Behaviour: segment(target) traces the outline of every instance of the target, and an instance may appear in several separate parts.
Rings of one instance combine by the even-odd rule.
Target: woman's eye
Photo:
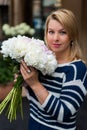
[[[49,34],[53,34],[55,32],[51,31],[48,31]]]
[[[60,34],[64,35],[62,34],[67,34],[66,31],[60,31]]]

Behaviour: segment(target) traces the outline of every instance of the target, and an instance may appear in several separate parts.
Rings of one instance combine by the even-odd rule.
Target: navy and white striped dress
[[[43,85],[49,92],[49,94],[45,101],[42,105],[38,102],[38,100],[35,96],[31,89],[29,87],[29,91],[30,109],[30,113],[29,126],[29,130],[76,130],[76,118],[78,110],[84,100],[85,96],[87,92],[87,70],[86,65],[80,60],[75,61],[70,63],[57,65],[59,66],[51,76],[45,75],[47,76],[44,76],[40,74],[39,79]]]

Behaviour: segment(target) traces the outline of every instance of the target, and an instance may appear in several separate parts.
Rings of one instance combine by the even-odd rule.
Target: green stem
[[[21,85],[23,81],[23,79],[21,75],[19,75],[15,84],[13,88],[9,93],[5,99],[4,99],[0,105],[0,115],[2,113],[5,108],[8,104],[9,103],[8,109],[7,112],[7,116],[11,123],[12,120],[16,120],[17,111],[20,110],[21,114],[22,119],[23,118],[23,114],[22,103],[22,89]]]

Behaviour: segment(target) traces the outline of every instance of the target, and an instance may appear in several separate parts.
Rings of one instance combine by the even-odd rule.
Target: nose
[[[58,33],[55,33],[54,38],[55,41],[58,41],[59,40],[59,36]]]

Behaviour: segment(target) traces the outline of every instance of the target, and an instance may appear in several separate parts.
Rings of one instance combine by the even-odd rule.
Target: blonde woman
[[[76,121],[77,113],[84,99],[87,92],[87,69],[85,64],[82,59],[81,49],[80,48],[78,42],[78,30],[77,26],[76,19],[73,13],[69,10],[64,9],[60,9],[51,13],[47,18],[46,22],[45,33],[45,38],[46,44],[50,50],[51,50],[55,53],[57,61],[58,61],[58,66],[54,73],[50,76],[46,75],[47,76],[44,76],[31,67],[28,68],[24,62],[22,61],[20,69],[22,75],[25,81],[28,85],[29,94],[30,106],[29,130],[76,130]],[[29,72],[30,69],[30,74]]]

